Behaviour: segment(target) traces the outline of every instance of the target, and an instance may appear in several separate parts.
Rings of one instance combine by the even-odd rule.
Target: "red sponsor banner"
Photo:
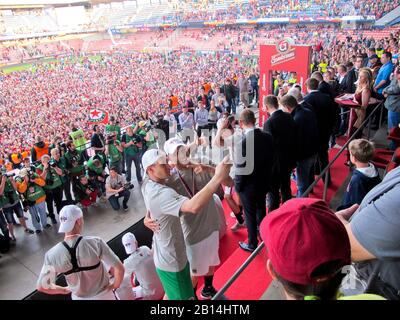
[[[107,111],[104,111],[100,109],[91,109],[89,113],[89,124],[107,124],[109,121],[109,115]]]
[[[262,103],[264,95],[265,96],[273,93],[273,82],[272,75],[273,71],[281,71],[296,72],[297,76],[297,81],[302,87],[305,93],[305,82],[309,76],[311,60],[311,46],[300,46],[292,45],[290,39],[284,39],[273,45],[260,45],[260,90],[259,113],[259,120],[260,126],[264,123],[267,118],[267,114],[263,110]]]

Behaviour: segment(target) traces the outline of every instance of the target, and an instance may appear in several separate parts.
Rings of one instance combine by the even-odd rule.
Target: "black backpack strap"
[[[72,248],[64,241],[62,242],[63,246],[67,249],[70,254],[71,258],[72,269],[66,273],[64,274],[66,275],[74,272],[78,272],[79,270],[76,253],[77,247],[82,239],[84,237],[80,236]]]
[[[77,273],[79,272],[93,270],[97,268],[101,265],[101,264],[100,260],[96,265],[84,267],[79,267],[76,254],[77,248],[80,242],[83,238],[84,237],[80,236],[72,248],[64,241],[62,242],[63,246],[67,249],[70,254],[71,258],[72,269],[64,273],[64,275],[68,275],[73,273]]]

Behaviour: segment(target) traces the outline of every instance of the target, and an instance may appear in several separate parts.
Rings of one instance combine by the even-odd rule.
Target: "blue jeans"
[[[301,196],[313,182],[314,178],[314,167],[316,159],[316,155],[313,155],[310,157],[297,162],[297,186],[298,190],[297,193],[297,197],[301,197]]]
[[[130,191],[126,190],[123,190],[125,191],[119,193],[118,196],[114,195],[113,195],[108,199],[112,207],[115,211],[118,211],[120,209],[119,198],[123,197],[123,207],[125,208],[130,197]]]
[[[388,110],[388,127],[389,131],[393,128],[398,126],[400,122],[400,112],[396,112]],[[389,146],[391,150],[395,150],[396,148],[396,146],[394,142],[392,141],[390,141]]]
[[[131,175],[132,163],[133,161],[135,165],[136,175],[137,179],[139,183],[142,181],[141,168],[141,159],[140,154],[139,152],[134,155],[132,155],[126,154],[125,156],[127,173],[126,174],[126,179],[129,183],[131,180]]]
[[[32,220],[32,224],[35,230],[43,230],[47,223],[46,202],[44,201],[42,202],[29,207],[29,211],[31,215]]]
[[[7,208],[3,208],[4,215],[7,221],[7,223],[12,224],[13,222],[13,214],[15,213],[18,218],[20,219],[24,217],[23,210],[21,206],[20,202],[18,202],[12,206]]]

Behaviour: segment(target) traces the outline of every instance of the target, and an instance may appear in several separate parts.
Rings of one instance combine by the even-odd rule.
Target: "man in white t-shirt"
[[[142,163],[144,169],[146,173],[146,177],[142,186],[142,191],[147,209],[150,213],[149,219],[157,221],[158,229],[154,234],[153,238],[154,260],[157,273],[162,283],[168,299],[173,300],[181,300],[194,299],[194,293],[190,274],[190,270],[186,252],[184,237],[181,226],[180,217],[183,213],[188,214],[196,214],[200,213],[202,208],[210,201],[220,185],[228,176],[230,168],[226,161],[222,161],[217,167],[214,176],[206,186],[190,199],[177,193],[176,191],[166,185],[166,181],[170,176],[170,168],[167,164],[166,154],[159,150],[152,149],[147,151],[143,156]]]
[[[185,214],[181,216],[181,222],[185,240],[187,253],[192,276],[193,287],[196,290],[199,277],[204,277],[205,284],[201,294],[202,299],[211,299],[216,292],[213,286],[213,277],[215,266],[219,265],[219,239],[226,233],[226,221],[222,204],[218,196],[215,193],[212,200],[208,202],[198,215]],[[167,181],[167,185],[171,187],[180,194],[191,198],[209,182],[214,174],[215,168],[210,166],[202,165],[192,165],[191,161],[188,157],[189,149],[179,138],[171,138],[166,142],[164,147],[169,159],[169,163],[174,169],[170,177]],[[229,176],[223,184],[234,183]]]
[[[153,255],[151,249],[146,246],[139,247],[136,239],[133,233],[128,232],[121,238],[126,252],[129,256],[124,262],[125,273],[123,282],[116,292],[120,300],[135,300],[139,299],[148,300],[162,300],[164,294],[164,290],[155,269]],[[135,285],[138,281],[139,285]]]
[[[119,287],[122,281],[124,273],[124,268],[120,260],[110,248],[102,239],[95,237],[82,236],[83,226],[83,217],[82,210],[78,207],[74,205],[69,205],[62,208],[59,215],[60,225],[59,232],[65,234],[64,241],[56,245],[46,253],[43,266],[37,284],[37,290],[49,294],[72,294],[72,300],[116,300],[113,291]],[[56,285],[55,281],[58,274],[64,274],[67,283],[66,287]],[[115,276],[112,283],[110,278],[109,271]]]

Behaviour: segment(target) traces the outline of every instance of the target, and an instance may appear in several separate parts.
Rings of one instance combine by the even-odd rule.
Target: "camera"
[[[5,170],[7,169],[3,167],[2,169],[1,167],[0,174],[6,177],[13,177],[15,176],[15,172],[8,172]]]
[[[106,137],[106,143],[107,145],[114,144],[116,136],[115,134],[107,134]]]
[[[55,167],[57,167],[57,163],[54,159],[50,159],[49,164],[50,166],[54,168]]]
[[[77,155],[74,155],[73,157],[72,155],[71,162],[72,163],[78,164],[78,163],[80,159],[81,158]]]
[[[61,141],[62,142],[58,142],[58,146],[61,152],[66,153],[67,151],[67,146],[65,142]]]
[[[126,183],[126,185],[125,183],[123,187],[124,189],[125,190],[132,190],[134,187],[135,186],[131,183]]]
[[[153,127],[151,124],[147,123],[143,126],[143,130],[147,132],[151,130]]]

